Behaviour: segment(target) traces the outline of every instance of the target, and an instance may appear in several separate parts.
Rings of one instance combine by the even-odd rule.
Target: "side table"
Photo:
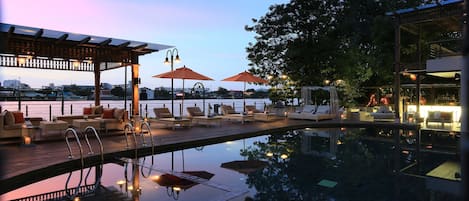
[[[57,121],[41,121],[39,127],[41,129],[40,136],[41,138],[44,133],[48,133],[50,130],[63,131],[67,129],[68,127],[68,123],[65,121],[59,120],[55,120]]]
[[[74,119],[72,123],[73,127],[77,129],[77,131],[82,132],[84,131],[86,127],[91,126],[95,128],[96,130],[100,130],[101,128],[101,121],[93,119]]]

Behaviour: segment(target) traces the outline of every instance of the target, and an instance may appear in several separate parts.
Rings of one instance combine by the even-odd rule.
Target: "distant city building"
[[[18,88],[20,86],[21,82],[18,80],[4,80],[3,85],[6,88]]]
[[[101,86],[102,89],[107,90],[111,90],[113,87],[113,85],[109,83],[102,83]]]
[[[146,87],[144,87],[139,89],[140,99],[143,100],[153,99],[154,98],[154,94],[155,94],[154,90],[152,90]]]

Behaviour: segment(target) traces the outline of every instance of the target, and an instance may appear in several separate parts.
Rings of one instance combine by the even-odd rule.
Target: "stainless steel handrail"
[[[65,188],[65,190],[68,198],[72,200],[73,199],[78,195],[79,191],[83,178],[84,159],[83,156],[83,149],[79,138],[75,129],[71,128],[68,128],[65,132],[64,136],[67,144],[67,146],[69,153],[68,158],[71,159],[73,158],[72,150],[70,145],[69,138],[69,134],[72,134],[75,138],[79,148],[80,154],[81,169],[80,170],[80,179],[78,185],[74,188],[76,192],[72,193],[71,189],[67,188],[70,181],[71,176],[73,172],[70,172],[66,181]]]
[[[101,140],[95,128],[91,126],[87,126],[89,127],[86,127],[83,133],[84,136],[88,147],[89,149],[89,153],[87,154],[94,154],[93,150],[90,144],[88,137],[88,133],[90,133],[94,134],[100,146],[100,150],[101,160],[103,163],[104,159],[103,153],[104,155],[103,145]]]
[[[137,143],[135,131],[134,127],[130,122],[128,123],[127,123],[124,129],[124,131],[126,142],[126,148],[128,149],[130,148],[128,140],[128,131],[129,129],[132,133],[134,140],[135,144],[135,148],[137,148]]]
[[[152,132],[151,134],[151,129],[149,123],[145,121],[144,120],[141,124],[140,129],[142,132],[142,137],[144,145],[145,145],[144,135],[143,134],[144,132],[143,131],[145,126],[147,132],[149,133],[150,137],[151,144],[152,148],[152,155],[154,152],[154,146],[155,148]]]
[[[87,126],[89,127],[86,127],[83,133],[84,136],[88,147],[89,149],[89,153],[87,154],[94,154],[92,147],[90,144],[88,137],[88,133],[93,133],[95,136],[100,146],[100,149],[101,163],[95,167],[96,172],[95,181],[94,185],[90,185],[88,189],[88,190],[95,191],[99,186],[101,182],[102,173],[103,169],[104,157],[104,151],[102,142],[95,128],[91,126]],[[92,167],[90,167],[87,172],[86,176],[85,177],[85,185],[88,186],[88,178],[92,169]]]

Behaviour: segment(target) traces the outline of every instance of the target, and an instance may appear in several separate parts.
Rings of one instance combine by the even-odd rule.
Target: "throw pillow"
[[[5,125],[11,125],[15,124],[15,118],[12,112],[7,111],[5,117]]]
[[[114,108],[112,109],[103,109],[102,118],[105,119],[109,119],[114,118]]]
[[[102,114],[103,114],[103,106],[101,105],[93,107],[92,108],[93,111],[92,114],[99,114],[97,115]]]
[[[118,120],[122,120],[123,118],[124,113],[124,109],[116,109],[118,108],[114,109],[114,118]]]
[[[316,110],[316,114],[327,114],[331,111],[329,111],[329,106],[319,106]]]
[[[25,121],[24,117],[22,112],[10,112],[13,114],[14,118],[14,122],[15,124],[20,123],[24,123]]]
[[[83,115],[91,115],[92,113],[92,108],[88,107],[84,107],[86,108],[83,108]]]
[[[315,111],[315,105],[304,105],[302,111],[302,112],[307,113],[311,113]]]

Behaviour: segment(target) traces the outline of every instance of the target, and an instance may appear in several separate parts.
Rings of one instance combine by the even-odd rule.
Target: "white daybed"
[[[293,119],[302,119],[319,121],[320,120],[333,119],[337,117],[338,113],[338,97],[336,88],[332,86],[328,87],[323,87],[312,86],[308,87],[302,87],[302,97],[303,103],[309,103],[302,106],[300,110],[295,111],[297,112],[292,112],[288,113],[288,118]],[[327,100],[315,97],[314,96],[317,90],[322,90],[326,92],[327,96]]]

